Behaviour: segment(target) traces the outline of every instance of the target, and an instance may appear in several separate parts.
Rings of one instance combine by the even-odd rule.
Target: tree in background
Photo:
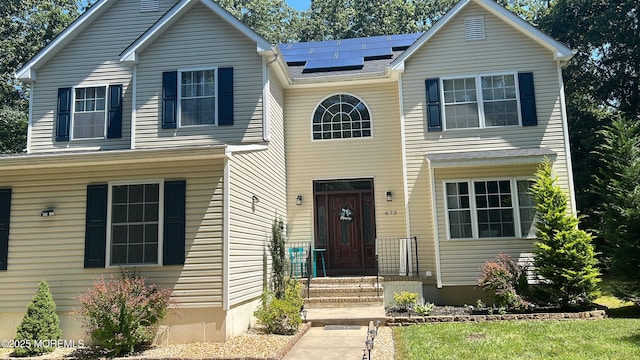
[[[597,262],[591,235],[583,230],[578,229],[579,220],[573,215],[568,212],[567,194],[556,184],[557,178],[552,172],[552,162],[547,159],[537,169],[535,182],[531,189],[531,193],[534,199],[536,214],[535,223],[537,240],[534,244],[534,261],[536,273],[542,277],[539,287],[543,296],[541,300],[566,307],[586,305],[598,296],[597,285],[600,281],[600,272],[596,266]]]
[[[610,271],[620,283],[613,287],[617,296],[640,304],[640,222],[640,126],[637,121],[633,121],[617,115],[610,125],[602,131],[603,143],[597,148],[602,164],[601,172],[596,178],[596,191],[602,193],[605,200],[599,208],[603,223],[601,235],[608,241],[608,251],[611,256]]]
[[[79,15],[78,9],[81,0],[1,0],[0,5],[0,126],[0,152],[5,153],[21,152],[26,146],[26,130],[28,107],[28,89],[13,77],[14,71],[26,62],[63,30]]]
[[[597,135],[599,130],[610,124],[611,114],[619,112],[629,119],[637,119],[640,114],[640,39],[638,35],[638,0],[620,0],[615,2],[595,0],[555,0],[547,13],[540,18],[540,28],[578,52],[564,70],[567,107],[577,201],[577,207],[582,214],[590,217],[583,220],[588,228],[596,229],[600,228],[600,219],[595,210],[600,202],[605,201],[602,194],[590,192],[594,174],[601,173],[599,155],[594,151],[602,142],[602,137]]]
[[[286,0],[217,0],[218,4],[224,8],[249,27],[266,39],[273,43],[284,43],[293,41],[298,38],[296,31],[299,26],[298,20],[298,12],[287,4]]]

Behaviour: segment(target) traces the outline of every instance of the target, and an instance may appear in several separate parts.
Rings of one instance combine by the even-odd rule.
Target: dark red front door
[[[315,248],[326,248],[327,266],[329,274],[370,274],[375,267],[375,227],[372,181],[368,180],[322,182],[319,187],[316,183],[315,206]]]

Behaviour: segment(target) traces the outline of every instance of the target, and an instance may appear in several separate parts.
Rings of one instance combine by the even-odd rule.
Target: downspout
[[[132,103],[130,131],[130,148],[135,150],[136,146],[135,140],[136,138],[136,119],[137,97],[137,64],[134,64],[133,70],[132,89]]]
[[[410,212],[409,207],[408,179],[407,168],[407,160],[406,139],[403,94],[403,74],[399,73],[399,100],[400,120],[401,142],[402,164],[403,189],[404,197],[405,222],[406,230],[406,236],[407,238],[411,237]]]
[[[34,87],[35,83],[34,82],[30,84],[29,100],[28,115],[28,129],[27,136],[26,153],[29,154],[31,153],[31,143],[33,124],[32,114],[33,110],[33,101]]]

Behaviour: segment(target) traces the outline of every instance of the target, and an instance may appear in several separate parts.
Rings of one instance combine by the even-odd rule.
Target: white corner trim
[[[31,147],[33,124],[33,96],[34,88],[35,87],[31,86],[29,94],[28,118],[27,140],[26,149],[26,153],[29,154],[31,153]]]
[[[132,150],[136,148],[136,121],[137,93],[137,64],[134,64],[132,78],[133,76],[132,83],[132,91],[131,89],[132,95],[131,113],[130,134],[130,147]]]
[[[34,68],[44,59],[59,45],[65,42],[68,37],[90,20],[93,14],[106,7],[106,5],[112,2],[112,0],[102,0],[90,7],[86,12],[81,15],[68,27],[51,42],[40,51],[24,65],[24,66],[17,70],[14,76],[18,79],[25,82],[31,82],[36,80],[36,71]]]
[[[230,293],[230,248],[229,250],[230,242],[230,193],[230,167],[231,159],[225,157],[224,164],[223,193],[223,269],[222,273],[223,287],[222,295],[223,301],[223,310],[228,311],[230,308],[230,303],[229,299]]]
[[[443,285],[442,280],[441,268],[440,253],[440,246],[437,216],[439,210],[437,207],[436,197],[435,176],[435,170],[430,166],[431,187],[432,203],[432,212],[434,229],[433,230],[434,234],[435,252],[436,272],[437,288],[442,288]]]
[[[572,212],[577,215],[577,208],[574,183],[574,178],[570,146],[568,126],[568,117],[566,107],[566,103],[561,63],[558,60],[557,67],[560,96],[561,114],[563,134],[565,148],[566,166],[567,166],[568,180]]]
[[[404,201],[405,217],[406,236],[411,238],[410,208],[409,210],[408,178],[407,167],[406,133],[405,128],[404,106],[403,102],[404,98],[403,91],[403,77],[400,73],[398,82],[399,94],[400,127],[401,135],[402,169]]]

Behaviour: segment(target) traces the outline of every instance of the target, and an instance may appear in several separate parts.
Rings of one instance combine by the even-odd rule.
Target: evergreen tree
[[[15,349],[15,355],[20,356],[28,356],[39,355],[53,351],[53,347],[48,347],[36,346],[41,341],[49,342],[52,340],[58,340],[61,336],[61,331],[59,325],[59,319],[56,313],[56,306],[47,283],[44,279],[39,283],[38,289],[27,308],[27,311],[21,323],[17,328],[17,333],[15,339],[19,341],[23,341],[30,346],[19,347]]]
[[[640,236],[640,126],[636,122],[620,116],[616,116],[609,127],[602,131],[603,143],[597,149],[601,159],[602,171],[596,177],[595,191],[601,194],[603,201],[599,210],[603,225],[600,235],[605,240],[610,258],[610,271],[621,283],[614,287],[616,295],[640,304]]]
[[[274,218],[272,225],[272,235],[270,241],[269,248],[272,260],[272,272],[271,285],[276,298],[280,299],[284,296],[286,281],[286,269],[287,265],[285,236],[284,236],[282,220],[279,218]]]
[[[540,165],[536,175],[536,180],[531,190],[536,204],[536,238],[534,260],[536,272],[542,279],[540,286],[545,301],[565,306],[576,306],[585,305],[596,298],[598,294],[599,272],[596,266],[597,262],[590,234],[577,228],[579,222],[576,217],[568,212],[567,196],[556,183],[557,178],[552,174],[552,162],[547,159]]]

